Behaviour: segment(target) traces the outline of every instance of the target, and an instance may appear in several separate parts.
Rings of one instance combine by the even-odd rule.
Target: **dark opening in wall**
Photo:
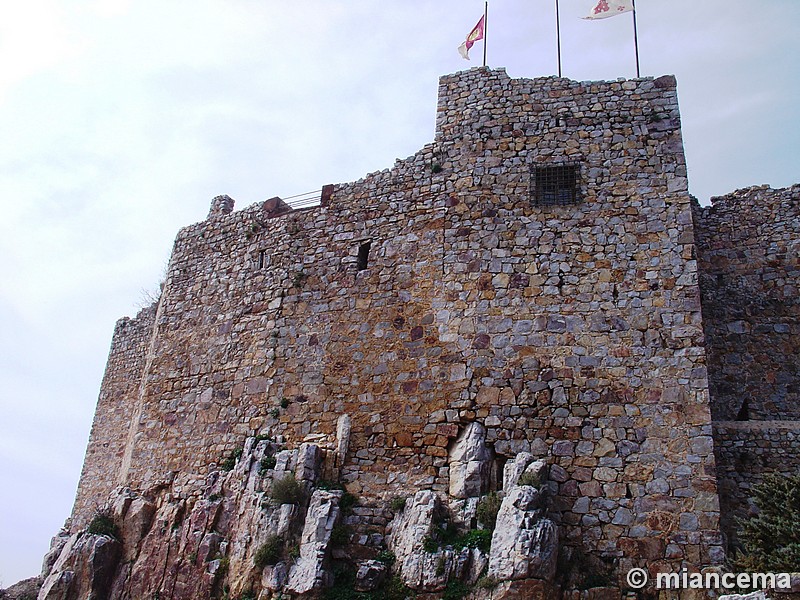
[[[269,256],[266,250],[261,250],[258,255],[258,259],[257,263],[258,265],[258,269],[263,269],[268,266],[269,262]]]
[[[368,265],[369,254],[371,246],[371,241],[366,241],[359,246],[358,254],[357,259],[357,270],[361,271],[366,269]]]
[[[562,164],[560,165],[534,166],[531,179],[532,197],[535,204],[544,206],[573,204],[579,202],[579,177],[580,169],[578,164]]]
[[[749,410],[749,405],[748,400],[749,399],[745,398],[736,417],[736,421],[750,421]]]

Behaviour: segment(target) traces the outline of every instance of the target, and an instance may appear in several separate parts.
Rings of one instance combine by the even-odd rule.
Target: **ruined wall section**
[[[752,514],[752,489],[768,473],[791,474],[800,469],[800,454],[797,443],[800,426],[800,276],[800,184],[789,188],[775,190],[766,186],[750,187],[713,200],[709,207],[694,206],[709,374],[721,510],[721,526],[731,542],[735,544],[735,520]]]
[[[388,498],[426,488],[447,491],[451,442],[470,421],[484,424],[499,467],[523,449],[553,463],[554,513],[569,547],[607,558],[622,574],[635,560],[652,565],[662,561],[699,565],[719,561],[718,509],[694,242],[674,78],[584,84],[556,78],[511,80],[502,70],[475,69],[441,79],[436,140],[413,156],[356,182],[336,186],[324,207],[274,216],[262,204],[184,228],[176,241],[145,373],[124,480],[136,489],[170,481],[174,495],[195,495],[224,457],[253,432],[285,436],[290,445],[333,437],[340,414],[352,416],[352,436],[341,478],[363,502],[359,515],[379,530]],[[564,206],[536,207],[531,194],[534,166],[568,161],[579,165],[580,202]],[[358,262],[369,242],[367,264]]]
[[[119,320],[116,325],[102,383],[72,514],[73,526],[79,528],[86,525],[97,509],[103,507],[117,483],[126,447],[127,433],[137,402],[139,387],[145,365],[146,349],[152,337],[157,305],[153,305],[142,310],[132,319],[126,317]]]
[[[726,534],[729,546],[735,547],[737,540],[736,519],[743,519],[754,515],[757,511],[752,499],[754,486],[764,482],[764,475],[773,473],[788,476],[795,476],[800,468],[800,421],[727,421],[714,423],[715,448],[721,509],[720,522],[722,531]]]
[[[722,197],[713,198],[710,207],[696,207],[697,237],[709,364],[709,379],[714,420],[800,420],[800,258],[800,185],[774,191],[767,186],[747,188]]]

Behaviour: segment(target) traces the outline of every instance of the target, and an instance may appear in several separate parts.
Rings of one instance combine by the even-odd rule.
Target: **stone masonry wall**
[[[707,351],[721,511],[721,526],[731,543],[736,543],[735,520],[752,514],[751,491],[766,473],[792,474],[800,470],[800,451],[797,444],[800,427],[800,246],[800,184],[789,188],[775,190],[762,186],[740,190],[723,197],[713,198],[711,206],[694,208]]]
[[[440,79],[436,140],[411,157],[356,182],[336,186],[323,207],[274,216],[265,202],[185,228],[178,234],[159,311],[121,480],[137,489],[172,480],[174,494],[194,495],[211,469],[249,434],[267,431],[285,436],[290,446],[314,436],[333,436],[339,415],[350,414],[353,428],[341,478],[365,506],[384,507],[389,498],[422,489],[447,490],[449,446],[469,422],[484,424],[498,467],[522,450],[548,459],[556,486],[552,512],[567,546],[608,559],[622,573],[634,564],[700,565],[720,561],[719,516],[693,229],[674,78],[582,83],[556,78],[510,79],[503,70],[474,69]],[[539,207],[531,199],[533,167],[566,163],[579,164],[580,203]],[[82,479],[80,495],[93,495],[101,484],[89,474]],[[96,422],[107,409],[99,404]]]
[[[800,266],[800,184],[789,188],[774,190],[766,186],[747,188],[723,197],[713,198],[711,207],[695,207],[697,223],[696,228],[709,366],[709,380],[714,420],[800,420]]]
[[[136,405],[148,347],[152,338],[157,306],[153,305],[140,311],[134,319],[122,318],[116,324],[90,436],[73,511],[73,526],[79,528],[86,525],[97,509],[103,507],[117,484],[126,447],[127,435]]]
[[[736,422],[716,422],[714,426],[721,509],[721,528],[729,536],[729,541],[735,543],[736,537],[735,519],[753,516],[755,508],[751,499],[753,486],[762,482],[765,474],[774,473],[785,475],[796,475],[800,469],[800,421],[758,421]]]

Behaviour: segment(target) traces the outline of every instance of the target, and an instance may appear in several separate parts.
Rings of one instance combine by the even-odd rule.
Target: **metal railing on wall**
[[[287,197],[281,199],[293,209],[297,209],[308,208],[320,205],[321,203],[321,189]]]

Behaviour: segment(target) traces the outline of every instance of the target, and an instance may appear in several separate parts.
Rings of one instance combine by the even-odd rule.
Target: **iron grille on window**
[[[571,164],[552,166],[534,166],[533,189],[533,198],[536,205],[565,205],[579,202],[579,184],[578,180],[579,166]]]

